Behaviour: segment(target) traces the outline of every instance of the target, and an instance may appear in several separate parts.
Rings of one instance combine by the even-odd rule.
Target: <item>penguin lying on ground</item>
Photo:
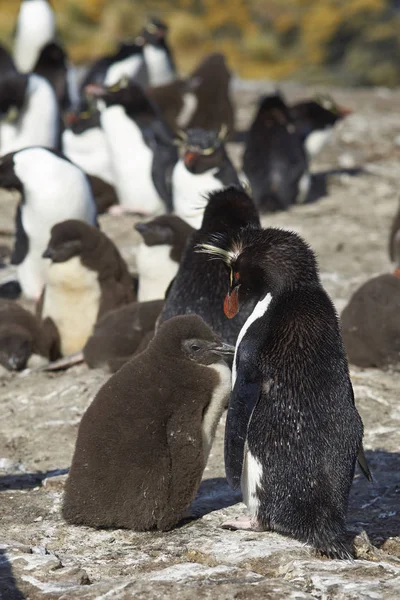
[[[138,298],[140,302],[159,299],[164,299],[166,291],[177,273],[182,255],[189,235],[195,231],[186,222],[174,215],[163,215],[145,223],[143,222],[135,224],[135,229],[142,235],[143,241],[139,246],[137,253],[137,267],[139,279]]]
[[[189,238],[183,254],[178,272],[168,291],[163,311],[160,316],[159,324],[174,316],[184,314],[198,314],[224,342],[234,344],[243,325],[251,311],[252,307],[238,315],[236,319],[232,321],[227,320],[222,313],[222,308],[226,292],[226,275],[224,265],[218,261],[209,261],[206,256],[196,251],[197,246],[207,240],[210,234],[222,232],[230,236],[234,235],[244,226],[251,223],[255,228],[260,226],[258,213],[250,197],[240,188],[231,185],[229,188],[210,194],[200,230],[193,233]]]
[[[61,155],[45,148],[33,147],[10,154],[0,159],[0,187],[19,190],[23,194],[16,213],[16,234],[11,263],[17,266],[17,275],[24,294],[29,298],[38,299],[44,286],[46,265],[41,256],[48,242],[52,225],[69,218],[74,218],[96,225],[96,209],[88,180],[82,171]]]
[[[234,349],[223,344],[198,316],[186,316],[173,319],[163,325],[146,350],[126,364],[105,383],[82,418],[74,455],[66,486],[62,514],[69,523],[98,527],[128,528],[139,531],[171,529],[183,518],[197,491],[230,386],[230,370],[222,359]]]
[[[42,331],[39,323],[35,316],[13,301],[0,300],[0,364],[9,370],[15,371],[19,371],[25,368],[32,354],[40,355],[48,359],[56,356],[52,346],[55,341],[50,338]]]
[[[241,186],[238,176],[227,154],[224,143],[227,128],[223,127],[219,132],[194,129],[180,133],[183,137],[181,144],[183,148],[183,155],[176,164],[172,174],[172,187],[174,212],[193,227],[199,229],[201,225],[204,211],[207,201],[207,194],[230,185]]]
[[[140,36],[143,41],[143,53],[148,79],[148,85],[153,86],[164,85],[171,82],[176,76],[176,69],[169,46],[166,39],[168,30],[167,25],[159,19],[151,18],[144,28]]]
[[[287,107],[280,95],[276,94],[265,98],[261,101],[257,114],[249,131],[243,161],[243,170],[250,183],[253,198],[256,205],[261,211],[270,211],[286,210],[296,202],[302,202],[306,200],[310,186],[307,158],[301,138],[296,129]]]
[[[56,34],[54,13],[48,0],[23,0],[21,3],[16,26],[14,45],[14,60],[19,71],[29,73],[33,68],[43,47],[54,39]]]
[[[43,257],[51,261],[47,271],[45,287],[38,308],[38,314],[42,320],[51,319],[59,332],[60,342],[60,353],[64,356],[82,350],[89,337],[98,318],[111,310],[135,300],[132,281],[126,265],[114,244],[107,236],[96,228],[77,220],[67,220],[57,224],[52,228],[50,240]]]
[[[229,268],[229,284],[223,310],[228,318],[235,317],[242,305],[250,300],[257,303],[240,333],[236,346],[232,376],[232,392],[229,403],[225,440],[225,465],[228,482],[235,489],[240,486],[251,517],[225,525],[238,529],[274,530],[310,544],[330,557],[351,558],[351,551],[347,544],[345,523],[348,502],[357,456],[366,475],[370,475],[362,449],[363,424],[356,408],[337,316],[332,303],[320,283],[315,256],[309,246],[295,233],[277,229],[260,230],[249,227],[234,235],[214,235],[199,249],[209,256],[222,259]]]
[[[136,354],[144,350],[153,337],[156,321],[162,309],[164,303],[163,299],[154,301],[130,303],[120,308],[107,313],[96,323],[92,334],[85,345],[83,352],[84,361],[92,368],[105,367],[112,372],[116,371]]]
[[[86,88],[87,95],[96,98],[101,115],[101,124],[107,138],[115,179],[115,184],[122,210],[133,212],[148,216],[154,216],[168,211],[172,209],[171,172],[177,160],[177,151],[172,142],[172,135],[149,99],[138,85],[124,81],[114,90],[92,85]]]

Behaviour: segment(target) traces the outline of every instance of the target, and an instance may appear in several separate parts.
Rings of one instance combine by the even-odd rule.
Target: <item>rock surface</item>
[[[0,372],[0,599],[58,600],[108,598],[115,600],[164,598],[183,599],[249,599],[253,598],[347,600],[399,598],[400,581],[400,437],[399,372],[393,371],[351,369],[356,401],[365,424],[365,450],[376,480],[371,486],[357,473],[353,484],[348,519],[349,532],[356,536],[357,559],[353,563],[329,560],[316,556],[311,549],[277,534],[226,531],[219,527],[223,521],[240,515],[244,509],[238,494],[231,491],[224,478],[223,455],[224,418],[220,423],[216,439],[193,510],[196,519],[168,533],[138,533],[120,530],[99,531],[65,525],[60,514],[63,488],[81,415],[108,375],[81,365],[65,373],[16,375]],[[322,280],[340,312],[356,287],[372,276],[392,270],[387,253],[389,225],[397,209],[399,180],[400,91],[330,90],[336,100],[356,111],[336,130],[331,143],[312,165],[319,184],[329,186],[329,194],[319,201],[263,218],[263,223],[298,230],[318,253]],[[100,224],[118,245],[132,270],[135,266],[135,246],[139,240],[133,228],[134,218],[103,216]],[[245,127],[254,112],[257,93],[271,89],[271,85],[247,84],[234,87],[240,125]],[[16,195],[0,193],[0,245],[11,245]],[[289,99],[295,100],[313,92],[291,83],[281,86]],[[0,270],[0,282],[13,275],[11,266]],[[238,162],[241,151],[240,145],[231,145],[232,156]]]

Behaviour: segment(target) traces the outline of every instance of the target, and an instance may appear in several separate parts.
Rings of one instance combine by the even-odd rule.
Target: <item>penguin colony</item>
[[[0,364],[11,371],[25,369],[37,355],[46,362],[61,358],[85,361],[89,367],[103,367],[114,373],[100,390],[82,418],[61,512],[69,523],[100,527],[123,527],[136,530],[168,530],[187,518],[210,452],[218,422],[229,401],[225,434],[225,470],[231,488],[241,488],[249,516],[222,525],[232,529],[272,530],[307,543],[331,558],[352,558],[352,548],[346,537],[347,503],[357,460],[365,477],[372,479],[362,448],[363,426],[356,407],[338,317],[320,282],[316,257],[305,241],[295,233],[260,226],[260,213],[280,211],[308,200],[313,183],[309,163],[349,111],[325,97],[289,104],[279,92],[261,97],[248,132],[237,132],[230,90],[231,73],[222,54],[208,55],[188,78],[178,78],[165,23],[151,18],[133,41],[122,42],[115,52],[96,61],[78,82],[64,48],[57,41],[55,16],[48,0],[22,0],[17,23],[13,56],[0,46],[0,187],[19,191],[11,262],[18,275],[11,292],[36,302],[36,314],[23,309],[16,300],[0,300]],[[343,337],[350,360],[359,365],[378,367],[400,361],[399,278],[397,270],[366,283],[354,295],[342,316]],[[97,215],[107,210],[117,218],[128,212],[147,218],[135,225],[143,241],[137,246],[137,276],[131,274],[117,246],[99,229]],[[390,257],[400,267],[400,216],[396,216],[390,238]],[[227,143],[244,138],[242,172],[233,167]],[[383,326],[378,330],[370,316],[379,310]],[[10,281],[0,287],[0,297],[11,295]]]

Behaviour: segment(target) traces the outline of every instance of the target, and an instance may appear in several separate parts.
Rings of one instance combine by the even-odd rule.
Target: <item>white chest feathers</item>
[[[100,304],[101,292],[97,273],[83,266],[79,257],[74,257],[63,263],[52,263],[48,269],[43,306],[42,318],[50,317],[54,322],[58,330],[61,341],[61,351],[64,356],[82,349],[91,334],[97,319]]]
[[[231,371],[224,361],[208,366],[216,371],[219,376],[219,384],[214,388],[211,400],[204,414],[202,424],[202,437],[204,458],[206,464],[215,435],[216,428],[220,419],[230,394],[231,384]]]
[[[154,86],[163,85],[172,81],[175,77],[174,73],[171,66],[167,52],[164,48],[158,48],[150,44],[146,44],[143,49],[144,58],[149,76],[149,85]]]
[[[258,459],[250,453],[246,443],[245,447],[241,480],[241,488],[243,496],[243,501],[246,505],[249,511],[251,517],[257,517],[259,504],[259,500],[257,492],[257,488],[261,487],[261,481],[263,472],[262,465]]]
[[[101,116],[101,121],[105,134],[110,153],[115,179],[115,184],[120,204],[130,211],[149,216],[165,213],[165,206],[155,188],[152,177],[153,152],[145,143],[140,129],[135,121],[127,116],[123,107],[118,105],[102,109]]]
[[[193,227],[197,229],[201,227],[203,216],[207,203],[207,195],[211,192],[219,189],[223,189],[224,185],[215,175],[218,171],[218,167],[197,175],[190,172],[185,166],[183,159],[180,159],[174,167],[172,178],[173,202],[174,212],[180,217]]]
[[[64,154],[84,171],[89,174],[99,177],[111,185],[114,185],[114,178],[109,151],[105,135],[101,127],[93,127],[79,134],[75,134],[72,130],[66,129],[63,133],[62,138],[62,142]]]
[[[328,127],[322,130],[317,130],[310,133],[305,140],[305,144],[307,152],[310,158],[314,157],[321,151],[324,146],[328,141],[332,135],[333,129],[332,127]]]
[[[139,280],[138,301],[141,302],[165,298],[165,293],[170,283],[175,276],[178,270],[179,264],[171,259],[170,254],[171,250],[171,246],[164,244],[163,245],[149,246],[142,242],[139,246],[137,256],[137,265]]]
[[[14,59],[18,70],[22,72],[30,72],[36,64],[39,54],[44,45],[53,40],[55,36],[55,21],[54,14],[47,0],[30,0],[21,2],[20,11],[18,17],[14,53]]]

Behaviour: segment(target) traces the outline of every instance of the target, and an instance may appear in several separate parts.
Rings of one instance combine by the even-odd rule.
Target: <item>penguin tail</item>
[[[346,539],[345,536],[335,537],[320,536],[317,532],[309,542],[318,552],[332,559],[348,560],[353,561],[354,559],[354,551],[351,542]]]

